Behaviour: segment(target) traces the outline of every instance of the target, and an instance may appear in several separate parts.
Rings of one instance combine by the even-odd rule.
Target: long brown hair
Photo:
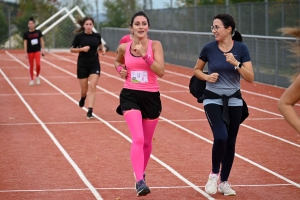
[[[94,19],[91,17],[85,17],[83,18],[77,18],[76,21],[77,23],[80,27],[75,30],[74,33],[79,33],[84,31],[84,26],[83,28],[84,23],[88,20],[91,20],[94,25]]]
[[[283,33],[285,35],[290,35],[296,38],[296,42],[289,42],[290,47],[289,51],[293,53],[292,57],[295,57],[297,61],[295,64],[292,64],[293,67],[296,67],[297,72],[291,77],[291,81],[294,81],[296,77],[300,74],[300,27],[287,27],[283,28],[280,28],[279,31]]]

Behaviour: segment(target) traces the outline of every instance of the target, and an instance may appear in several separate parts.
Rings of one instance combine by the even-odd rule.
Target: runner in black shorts
[[[132,41],[118,45],[118,54],[115,63],[116,70],[117,70],[121,77],[125,79],[125,83],[120,95],[120,105],[117,109],[118,113],[124,116],[132,138],[132,144],[130,154],[130,158],[135,177],[135,188],[138,196],[150,194],[150,190],[145,181],[145,172],[152,150],[152,141],[154,133],[162,108],[157,78],[164,76],[164,58],[162,44],[158,41],[149,39],[147,35],[150,24],[148,18],[144,12],[141,11],[134,14],[130,23],[130,28],[133,36]]]
[[[120,95],[120,106],[117,111],[121,116],[124,111],[135,109],[141,111],[142,117],[142,118],[147,119],[157,119],[160,115],[162,108],[160,97],[160,92],[150,92],[144,91],[134,90],[123,88]]]
[[[93,118],[93,108],[95,100],[96,92],[96,86],[101,72],[98,53],[99,46],[103,50],[103,55],[105,54],[106,50],[104,46],[101,42],[101,35],[92,31],[94,24],[94,19],[90,17],[86,17],[82,19],[77,19],[77,23],[81,26],[74,33],[78,33],[75,37],[73,41],[72,46],[70,50],[73,53],[79,53],[77,63],[77,77],[79,80],[81,91],[81,97],[79,101],[79,106],[82,107],[84,106],[88,91],[89,98],[89,102],[87,116],[88,119]]]

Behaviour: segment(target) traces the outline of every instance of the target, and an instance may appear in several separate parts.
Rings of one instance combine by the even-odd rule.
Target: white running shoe
[[[218,186],[219,174],[216,174],[210,173],[208,180],[208,181],[205,186],[205,189],[206,193],[211,194],[215,194],[217,191]]]
[[[41,84],[40,83],[40,78],[38,77],[37,76],[35,80],[37,85]]]
[[[236,194],[236,193],[232,188],[231,190],[230,183],[227,181],[225,181],[221,183],[218,185],[218,191],[222,193],[226,196],[235,196]]]
[[[30,86],[34,85],[34,80],[31,80],[29,83]]]

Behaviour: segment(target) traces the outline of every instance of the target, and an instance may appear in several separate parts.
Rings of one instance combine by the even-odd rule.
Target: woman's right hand
[[[127,71],[126,66],[123,66],[123,67],[120,72],[120,74],[121,78],[122,78],[126,79],[127,75]]]
[[[84,52],[88,52],[90,48],[89,46],[85,46],[80,49]]]
[[[218,79],[219,74],[217,73],[211,73],[210,75],[209,73],[207,80],[206,81],[213,83],[217,81]]]

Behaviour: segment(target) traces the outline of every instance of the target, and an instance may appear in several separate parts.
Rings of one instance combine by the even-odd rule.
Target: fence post
[[[251,32],[252,36],[254,32],[254,21],[253,8],[253,2],[251,2]]]
[[[282,15],[281,13],[282,20],[281,18],[282,21],[282,25],[280,26],[284,27],[285,22],[284,24],[284,4],[282,1],[281,4],[282,6],[281,7],[282,13],[281,11]]]
[[[258,54],[259,50],[258,45],[258,40],[259,39],[255,38],[255,48],[256,46],[255,57],[256,58],[255,61],[257,62],[255,62],[257,69],[256,67],[256,72],[259,76],[259,71],[258,58]]]
[[[275,56],[275,70],[276,72],[275,85],[278,85],[278,79],[279,75],[278,68],[278,56]],[[275,55],[278,55],[278,42],[276,38],[275,41]]]
[[[11,49],[11,18],[10,7],[8,10],[8,30],[9,44],[9,49]]]
[[[268,36],[268,0],[265,0],[265,35]]]

